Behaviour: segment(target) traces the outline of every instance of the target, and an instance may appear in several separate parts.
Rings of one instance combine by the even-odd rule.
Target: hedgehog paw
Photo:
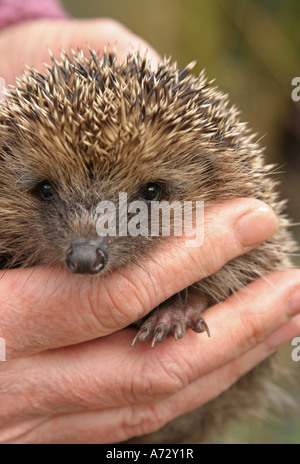
[[[183,337],[187,328],[191,328],[195,332],[200,333],[207,332],[208,336],[210,336],[210,331],[205,321],[201,316],[202,310],[189,306],[188,308],[176,307],[166,307],[154,309],[150,315],[142,324],[132,343],[132,347],[138,340],[142,342],[152,340],[151,346],[154,347],[156,342],[163,342],[167,337],[172,336],[177,340]]]

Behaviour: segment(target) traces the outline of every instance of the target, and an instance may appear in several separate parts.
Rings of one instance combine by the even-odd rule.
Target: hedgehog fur
[[[126,62],[118,64],[113,53],[106,54],[100,59],[91,49],[89,57],[79,51],[70,57],[63,53],[60,62],[54,59],[44,74],[29,67],[7,93],[6,101],[0,108],[0,263],[2,268],[33,266],[44,264],[66,266],[66,254],[71,239],[95,237],[96,206],[101,199],[116,201],[118,192],[127,192],[130,200],[137,199],[148,184],[160,185],[162,199],[170,201],[204,201],[206,206],[228,199],[239,197],[254,197],[268,203],[278,215],[280,226],[276,235],[256,249],[230,262],[215,274],[190,287],[172,302],[179,306],[189,300],[189,296],[206,296],[210,305],[223,300],[248,283],[272,271],[290,267],[289,253],[295,248],[288,231],[289,221],[284,214],[284,202],[279,200],[274,179],[269,175],[274,167],[265,165],[262,149],[245,123],[240,121],[237,109],[229,105],[228,98],[207,80],[203,71],[198,77],[191,74],[193,63],[181,70],[168,59],[152,71],[146,58],[136,53],[129,54]],[[261,406],[269,392],[272,362],[269,360],[248,374],[224,394],[204,407],[172,422],[156,433],[136,440],[155,443],[205,439],[208,431],[226,423],[226,419]],[[165,238],[128,237],[109,239],[107,262],[102,275],[150,256]],[[41,186],[46,180],[52,189],[51,202],[41,197]]]

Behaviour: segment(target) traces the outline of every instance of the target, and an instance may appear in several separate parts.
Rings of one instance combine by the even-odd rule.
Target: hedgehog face
[[[49,264],[67,266],[73,273],[104,274],[147,255],[161,241],[160,237],[151,237],[147,234],[135,236],[129,233],[120,236],[120,217],[126,213],[126,225],[134,215],[133,211],[127,211],[134,202],[141,201],[149,213],[147,224],[151,222],[150,210],[152,201],[173,200],[180,191],[175,178],[172,183],[170,176],[162,181],[162,173],[157,172],[160,181],[156,181],[155,173],[146,174],[145,165],[141,163],[135,179],[128,176],[126,162],[116,170],[111,167],[109,175],[99,175],[99,165],[97,164],[98,174],[90,162],[88,166],[72,167],[66,172],[64,165],[60,165],[61,155],[56,153],[56,146],[48,147],[53,154],[51,165],[45,165],[38,160],[43,159],[39,145],[33,146],[22,133],[22,143],[17,143],[21,136],[20,132],[10,136],[8,140],[14,140],[14,146],[2,145],[2,158],[0,167],[1,187],[1,203],[6,206],[1,209],[1,230],[2,236],[7,245],[4,265],[10,267]],[[97,228],[100,216],[99,207],[108,202],[114,206],[113,216],[115,231],[107,236],[100,236]],[[126,195],[126,206],[120,204],[120,197]],[[123,170],[121,182],[120,175]]]
[[[146,60],[137,55],[129,56],[126,63],[117,66],[113,55],[105,56],[100,60],[92,51],[89,59],[82,54],[73,57],[73,62],[64,54],[60,63],[54,60],[46,75],[30,69],[18,81],[18,87],[9,91],[5,105],[0,106],[0,232],[3,244],[1,267],[24,266],[50,263],[67,266],[75,273],[104,273],[148,255],[161,242],[162,237],[124,234],[120,233],[120,194],[127,194],[127,202],[144,201],[148,210],[152,201],[205,201],[207,206],[217,200],[250,194],[258,197],[260,183],[249,177],[250,163],[257,163],[252,172],[259,172],[259,147],[252,142],[245,125],[239,122],[235,108],[227,108],[227,100],[216,88],[210,87],[202,73],[198,78],[189,74],[192,65],[180,71],[167,60],[152,72]],[[99,236],[99,203],[115,204],[116,235]],[[241,181],[237,190],[237,176]]]
[[[153,202],[164,201],[168,203],[188,200],[190,191],[189,181],[182,179],[182,169],[174,164],[168,165],[172,153],[165,150],[166,162],[161,156],[162,164],[154,172],[151,168],[151,158],[147,161],[143,157],[145,146],[140,146],[140,162],[136,164],[134,172],[129,172],[132,168],[132,160],[128,169],[128,147],[123,145],[124,159],[118,163],[118,169],[112,164],[105,173],[101,173],[100,164],[78,165],[70,163],[69,170],[61,160],[65,158],[58,152],[55,144],[47,147],[52,159],[46,165],[42,162],[45,156],[39,143],[32,145],[32,141],[27,139],[27,134],[19,132],[8,136],[9,141],[14,140],[14,145],[2,145],[2,160],[0,165],[1,189],[1,200],[5,207],[2,211],[3,219],[0,223],[2,237],[7,236],[6,264],[11,267],[22,265],[52,264],[66,266],[74,273],[104,274],[148,255],[161,243],[162,237],[151,235],[150,230],[152,221],[151,208]],[[135,201],[143,204],[147,212],[146,223],[149,227],[146,233],[139,233],[137,224],[135,235],[128,229],[137,216],[137,210],[131,210]],[[102,216],[99,207],[107,203],[115,207],[106,213],[107,220],[114,230],[106,236],[99,236],[99,220]],[[126,230],[125,234],[121,231],[124,215]]]

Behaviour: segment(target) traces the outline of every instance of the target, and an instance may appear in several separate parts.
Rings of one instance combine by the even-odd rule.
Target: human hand
[[[125,59],[130,49],[139,50],[143,53],[147,51],[147,57],[155,68],[160,58],[157,52],[144,40],[134,34],[117,21],[106,18],[84,20],[74,18],[58,20],[41,19],[23,22],[14,26],[7,28],[0,32],[0,45],[1,77],[5,79],[8,84],[13,84],[16,77],[24,71],[26,65],[32,66],[41,71],[45,68],[43,63],[50,63],[49,48],[58,59],[62,48],[69,54],[72,48],[84,50],[87,54],[89,46],[102,54],[106,46],[112,48],[116,45],[117,58],[120,62]]]
[[[253,199],[237,199],[209,208],[206,213],[205,241],[203,245],[190,251],[181,244],[179,248],[169,241],[154,259],[144,263],[141,267],[120,270],[105,278],[94,278],[70,275],[67,271],[43,267],[32,269],[2,271],[0,282],[0,334],[7,342],[7,362],[0,363],[0,442],[5,443],[109,443],[118,442],[159,429],[163,424],[188,411],[204,404],[220,394],[279,347],[300,333],[300,271],[294,270],[274,273],[253,283],[224,302],[208,309],[205,318],[211,330],[211,339],[188,330],[182,341],[169,339],[151,349],[149,344],[138,343],[132,348],[131,343],[136,330],[126,327],[146,314],[154,307],[182,289],[216,271],[233,258],[246,252],[275,232],[276,220],[273,213],[262,203]],[[252,212],[252,222],[246,220],[245,212]],[[238,220],[244,217],[244,231]]]

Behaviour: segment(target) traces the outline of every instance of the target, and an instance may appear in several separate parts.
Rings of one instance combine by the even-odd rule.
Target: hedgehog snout
[[[106,263],[108,254],[107,248],[103,242],[104,241],[92,239],[81,238],[72,240],[66,254],[66,263],[69,268],[73,273],[82,274],[96,274],[100,272],[104,267]]]

